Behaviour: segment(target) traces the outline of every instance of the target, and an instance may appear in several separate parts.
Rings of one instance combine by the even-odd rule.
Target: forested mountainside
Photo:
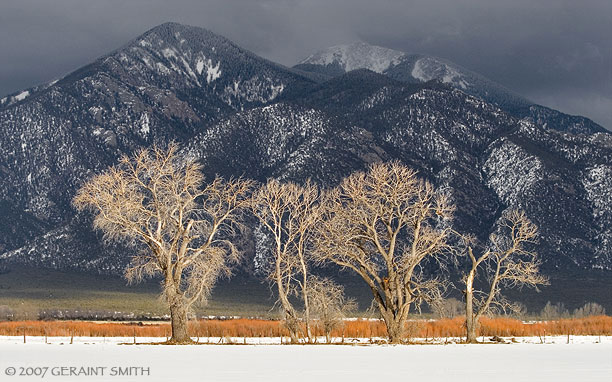
[[[612,268],[612,134],[586,118],[571,116],[533,104],[483,77],[445,61],[359,44],[314,55],[292,69],[267,61],[204,29],[169,23],[152,29],[118,50],[56,82],[7,98],[0,109],[0,209],[5,217],[0,223],[0,256],[4,261],[118,274],[126,263],[130,250],[102,245],[100,234],[92,232],[89,215],[77,215],[69,202],[82,182],[138,148],[174,140],[182,144],[182,153],[201,160],[207,175],[245,176],[264,181],[270,177],[301,182],[310,178],[324,186],[335,185],[341,178],[376,161],[400,160],[450,193],[458,207],[456,227],[485,239],[505,209],[521,207],[541,229],[539,248],[547,267],[562,270],[577,268]]]

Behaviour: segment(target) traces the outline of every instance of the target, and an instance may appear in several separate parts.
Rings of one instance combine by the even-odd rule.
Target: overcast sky
[[[0,96],[60,77],[112,50],[160,23],[174,21],[203,27],[229,38],[239,45],[265,57],[290,66],[319,49],[342,43],[361,41],[409,52],[430,54],[447,59],[486,76],[536,102],[572,114],[584,115],[612,130],[612,0],[429,0],[425,1],[393,0],[73,0],[0,0]]]

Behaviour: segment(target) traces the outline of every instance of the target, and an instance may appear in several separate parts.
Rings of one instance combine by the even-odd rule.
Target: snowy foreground
[[[70,338],[49,337],[47,345],[42,337],[27,337],[27,343],[23,344],[23,337],[11,337],[1,336],[0,341],[0,381],[52,380],[57,381],[267,381],[382,381],[399,380],[422,381],[612,381],[612,337],[572,336],[568,345],[566,337],[547,337],[543,345],[540,338],[518,338],[519,343],[468,345],[459,344],[413,345],[356,345],[352,346],[306,345],[278,345],[279,339],[246,339],[252,345],[244,346],[237,345],[161,346],[119,344],[133,342],[133,338],[75,338],[71,345]],[[160,341],[158,338],[137,338],[139,343]],[[233,342],[242,343],[245,339],[237,338]]]

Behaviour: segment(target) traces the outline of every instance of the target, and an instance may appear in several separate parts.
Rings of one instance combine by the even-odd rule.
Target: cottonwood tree
[[[455,298],[441,298],[433,301],[430,305],[432,312],[436,316],[440,318],[453,318],[464,314],[465,304],[461,301]]]
[[[278,300],[282,308],[285,324],[290,333],[292,342],[298,342],[301,330],[300,325],[300,316],[290,298],[293,294],[302,299],[304,306],[305,335],[310,340],[312,336],[310,324],[309,283],[309,265],[312,248],[313,229],[317,223],[319,215],[319,188],[308,180],[303,186],[293,183],[282,183],[272,178],[253,195],[252,202],[253,213],[258,219],[264,230],[264,234],[271,238],[271,246],[269,250],[272,258],[272,265],[269,269],[268,277],[276,286],[278,294]]]
[[[172,343],[190,343],[187,326],[189,308],[198,301],[206,300],[219,277],[230,273],[230,264],[238,259],[239,251],[229,239],[236,228],[241,209],[248,205],[249,192],[253,186],[251,181],[239,179],[225,181],[218,177],[209,183],[205,183],[200,165],[192,160],[182,161],[177,154],[177,145],[172,144],[166,149],[156,147],[141,150],[132,157],[123,156],[117,165],[94,177],[83,185],[74,199],[74,205],[81,210],[91,210],[94,215],[94,227],[102,231],[107,241],[127,241],[141,249],[133,256],[125,274],[129,281],[139,281],[144,277],[162,275],[163,296],[171,313]]]
[[[530,248],[536,243],[537,227],[526,216],[524,212],[516,210],[511,210],[502,217],[497,232],[490,235],[488,245],[484,249],[476,247],[476,242],[471,236],[463,237],[466,253],[469,260],[469,271],[463,278],[466,307],[466,342],[471,343],[477,342],[477,331],[480,318],[495,306],[504,310],[512,310],[518,307],[505,299],[502,294],[502,288],[510,288],[526,286],[535,287],[548,284],[548,279],[539,273],[539,259],[537,253]],[[474,284],[479,275],[485,279],[480,281],[481,288],[477,289]]]
[[[540,317],[545,320],[550,320],[554,319],[567,318],[570,316],[569,311],[565,307],[564,303],[560,302],[553,304],[549,301],[548,301],[540,313]]]
[[[448,241],[451,230],[449,224],[455,208],[442,193],[436,192],[432,184],[419,178],[416,172],[397,162],[372,164],[366,172],[357,172],[344,179],[340,185],[326,194],[322,222],[319,226],[317,255],[321,261],[330,261],[342,267],[352,269],[367,283],[373,295],[375,303],[386,326],[390,343],[401,342],[411,304],[419,307],[421,302],[429,300],[439,293],[439,288],[446,282],[439,278],[426,276],[423,265],[430,261],[434,263],[441,258],[450,247]]]
[[[325,335],[327,344],[331,342],[331,335],[332,331],[344,325],[344,320],[350,312],[356,311],[356,304],[354,300],[346,298],[344,294],[344,287],[327,278],[323,278],[313,277],[310,281],[310,285],[308,291],[310,304],[313,317],[317,319],[317,323]]]
[[[582,318],[592,316],[604,316],[606,311],[604,307],[597,303],[592,302],[588,302],[580,308],[574,310],[573,315],[576,318]]]

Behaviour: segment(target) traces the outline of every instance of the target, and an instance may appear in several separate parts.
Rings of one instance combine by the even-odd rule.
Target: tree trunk
[[[276,281],[279,296],[279,300],[283,309],[285,325],[290,335],[292,343],[299,343],[299,338],[300,326],[298,317],[293,306],[289,300],[283,281],[282,275],[280,269],[280,261],[278,257],[276,262],[275,283]]]
[[[306,335],[309,343],[312,341],[312,335],[310,325],[310,310],[308,297],[306,280],[306,276],[304,275],[303,285],[302,289],[304,304],[304,312]]]
[[[473,283],[475,274],[475,270],[473,269],[468,275],[466,281],[465,297],[466,301],[466,320],[465,324],[466,328],[466,343],[477,343],[477,335],[478,317],[475,316],[473,310]]]
[[[291,311],[285,311],[285,325],[289,333],[291,339],[291,343],[294,344],[299,343],[299,332],[300,330],[299,325],[300,325],[299,321]]]
[[[404,332],[405,320],[400,317],[395,316],[392,312],[384,312],[383,315],[383,319],[385,323],[387,331],[389,343],[394,344],[398,344],[402,342]]]
[[[188,329],[187,310],[183,305],[178,303],[170,306],[171,320],[172,335],[169,341],[171,343],[178,344],[182,344],[191,343],[192,341],[188,333]]]
[[[466,340],[467,343],[478,343],[477,338],[477,332],[478,320],[472,316],[471,320],[469,317],[466,321],[466,329],[467,333]]]
[[[310,325],[310,309],[308,295],[308,276],[307,278],[308,273],[305,260],[304,261],[303,248],[300,252],[300,261],[302,273],[302,295],[304,303],[304,312],[306,335],[309,342],[313,341],[312,340],[312,335]]]
[[[295,311],[287,296],[284,294],[284,289],[280,287],[279,283],[279,299],[283,307],[284,313],[284,317],[285,325],[290,335],[292,343],[299,343],[300,324],[299,320]]]
[[[403,331],[403,323],[401,322],[392,322],[387,324],[387,328],[389,339],[389,343],[394,344],[398,344],[402,342],[404,329]]]

